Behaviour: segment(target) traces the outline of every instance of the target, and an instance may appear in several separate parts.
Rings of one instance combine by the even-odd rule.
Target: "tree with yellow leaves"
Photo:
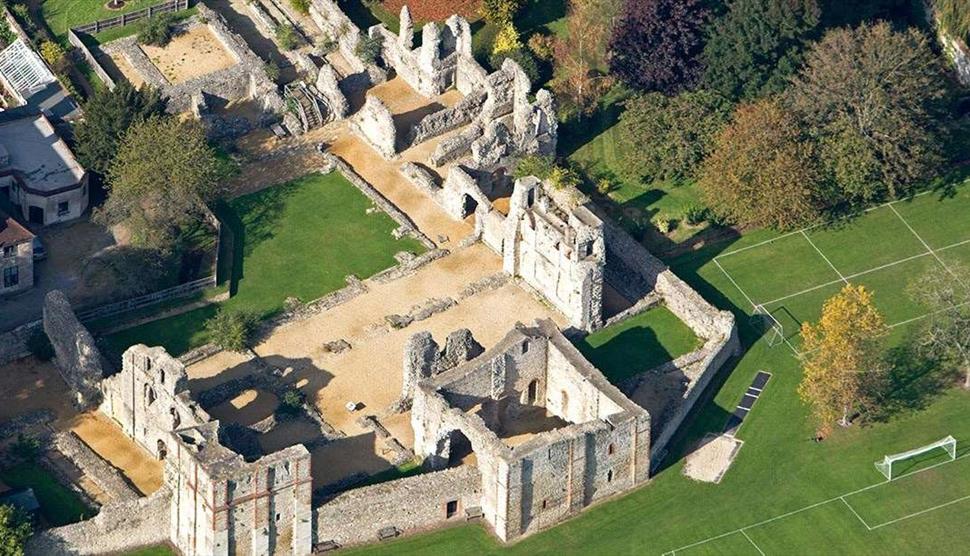
[[[825,302],[818,324],[803,323],[801,333],[804,340],[803,378],[797,390],[803,401],[811,405],[813,416],[817,422],[819,437],[823,438],[831,432],[835,423],[847,427],[852,410],[861,401],[864,383],[878,367],[882,341],[888,331],[883,317],[873,305],[872,293],[864,287],[847,284],[840,292]]]

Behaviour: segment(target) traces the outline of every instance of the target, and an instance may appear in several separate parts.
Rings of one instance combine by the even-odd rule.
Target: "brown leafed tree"
[[[607,46],[614,18],[619,9],[619,0],[571,0],[567,20],[567,39],[557,39],[553,50],[554,74],[551,86],[557,93],[575,107],[579,113],[588,114],[595,108],[597,100],[612,83],[611,79],[605,72],[607,65]]]
[[[801,399],[810,405],[820,438],[827,436],[836,424],[847,426],[852,412],[861,401],[866,380],[874,375],[881,353],[883,340],[888,330],[882,316],[874,306],[872,295],[865,287],[847,284],[840,292],[824,303],[818,324],[803,323],[801,333],[803,340],[803,377],[798,389]]]
[[[703,163],[699,181],[708,205],[718,214],[737,224],[748,226],[767,226],[779,229],[792,229],[818,218],[822,205],[822,177],[817,169],[815,150],[812,143],[804,140],[798,121],[775,100],[769,99],[738,107],[731,123],[718,135],[712,152]]]
[[[932,176],[942,161],[942,102],[946,94],[946,80],[937,56],[933,52],[926,37],[919,30],[894,31],[887,22],[855,28],[842,28],[831,31],[807,53],[805,65],[795,80],[791,93],[793,107],[807,121],[822,147],[822,160],[840,191],[840,197],[851,202],[863,203],[882,198],[894,198],[907,194],[920,181]]]
[[[909,287],[911,296],[929,309],[933,313],[925,321],[921,333],[918,337],[921,351],[943,365],[964,375],[964,387],[970,389],[970,307],[965,305],[970,299],[970,271],[965,266],[957,264],[949,264],[947,268],[938,266],[914,280]]]

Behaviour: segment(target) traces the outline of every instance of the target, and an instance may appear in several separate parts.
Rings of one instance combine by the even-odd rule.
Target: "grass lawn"
[[[480,526],[465,526],[349,551],[353,554],[633,554],[663,554],[675,550],[677,555],[724,554],[936,554],[965,552],[970,536],[964,522],[970,513],[970,392],[953,387],[934,370],[902,368],[906,385],[890,392],[884,416],[840,430],[820,444],[813,440],[814,428],[795,390],[801,378],[799,361],[785,343],[771,348],[749,319],[752,306],[713,260],[719,254],[779,236],[768,232],[754,232],[729,245],[716,244],[671,261],[673,269],[715,305],[736,312],[746,352],[734,368],[714,381],[713,395],[689,421],[649,485],[607,503],[597,505],[572,520],[508,546],[501,545]],[[774,375],[737,436],[746,443],[720,484],[697,483],[681,475],[684,454],[707,432],[719,431],[755,374],[762,369]],[[955,198],[941,200],[935,193],[918,197],[906,206],[922,212],[927,234],[943,245],[960,240],[970,203],[962,200],[968,188],[964,186]],[[958,459],[950,463],[941,449],[895,470],[905,474],[888,484],[872,464],[883,456],[921,446],[950,434],[958,439]],[[865,215],[854,225],[865,231],[855,242],[869,247],[858,256],[879,261],[883,250],[907,251],[909,243],[894,226],[870,226]],[[764,258],[741,287],[756,290],[762,282],[778,289],[774,274],[797,275],[793,267],[815,272],[816,261],[782,256],[784,251],[776,251],[777,256]],[[874,293],[889,308],[908,304],[898,286],[912,277],[901,273],[895,276],[896,289]],[[816,292],[791,298],[801,303],[802,314],[816,313],[825,296]],[[916,330],[916,322],[897,326],[891,337],[896,342]],[[958,223],[935,215],[964,214]]]
[[[138,34],[146,27],[148,20],[143,19],[134,23],[121,27],[115,27],[101,32],[94,35],[89,35],[84,38],[90,42],[93,38],[94,43],[103,44],[126,37]],[[182,21],[196,14],[198,9],[194,6],[188,9],[176,13],[173,18],[173,22]]]
[[[615,384],[625,379],[663,364],[700,347],[701,340],[666,307],[658,306],[589,335],[577,343],[578,349]]]
[[[12,488],[32,488],[40,504],[43,517],[51,526],[59,526],[77,522],[94,516],[96,512],[89,508],[70,490],[58,482],[55,477],[38,465],[29,463],[22,463],[0,471],[0,480]]]
[[[235,199],[219,209],[221,219],[236,232],[235,264],[230,287],[235,295],[219,306],[254,311],[267,318],[280,311],[286,298],[293,297],[309,302],[345,286],[345,276],[353,274],[363,279],[396,264],[394,254],[401,251],[421,252],[425,249],[419,242],[410,238],[394,239],[391,233],[397,225],[389,216],[380,211],[366,214],[372,203],[337,172],[325,175],[312,174],[288,183]],[[206,343],[203,323],[216,312],[218,306],[210,305],[190,312],[142,325],[110,335],[105,339],[109,349],[117,353],[136,343],[164,346],[174,355]]]
[[[176,556],[177,552],[168,546],[160,545],[161,546],[156,546],[139,549],[131,552],[125,553],[124,556]]]
[[[107,0],[41,0],[40,5],[40,14],[47,24],[50,30],[58,37],[65,37],[70,28],[100,20],[115,17],[123,13],[135,11],[157,4],[161,0],[127,0],[123,10],[110,10],[105,7]]]

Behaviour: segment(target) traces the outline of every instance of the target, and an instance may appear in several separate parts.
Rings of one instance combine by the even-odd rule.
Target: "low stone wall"
[[[75,47],[102,82],[111,90],[115,89],[116,84],[114,80],[103,67],[81,38],[72,29],[68,31],[68,40],[71,45]]]
[[[481,473],[473,466],[462,466],[441,471],[423,474],[344,492],[314,509],[314,517],[316,524],[316,544],[332,540],[341,546],[378,541],[378,531],[391,526],[403,533],[417,531],[453,522],[465,521],[467,509],[477,507],[481,498]],[[450,519],[446,517],[446,504],[457,500],[457,513]]]
[[[323,156],[327,164],[334,167],[349,181],[381,209],[399,224],[401,233],[410,235],[418,240],[428,249],[435,249],[435,244],[420,231],[411,219],[354,171],[346,162],[331,153],[324,153]]]
[[[453,107],[443,109],[428,115],[423,118],[411,129],[407,138],[407,146],[413,146],[472,122],[479,116],[484,106],[487,96],[484,91],[480,90],[464,98]]]
[[[87,407],[99,403],[101,398],[100,383],[104,376],[101,355],[91,334],[77,319],[66,296],[59,290],[53,290],[46,295],[43,313],[43,326],[55,353],[55,363],[62,377],[76,395],[76,401],[80,407]]]
[[[30,352],[27,346],[27,341],[35,331],[42,328],[42,321],[38,320],[18,327],[0,335],[0,365],[28,356]]]
[[[55,433],[54,438],[54,444],[58,451],[78,467],[81,471],[114,500],[131,501],[141,497],[140,493],[130,486],[121,473],[83,443],[73,431]]]
[[[171,493],[165,486],[151,496],[130,501],[118,502],[103,506],[98,515],[88,520],[66,526],[45,530],[30,538],[25,548],[26,555],[49,556],[74,556],[126,552],[137,548],[169,542]]]

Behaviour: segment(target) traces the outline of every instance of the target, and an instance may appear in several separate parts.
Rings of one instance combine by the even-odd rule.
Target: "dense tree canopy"
[[[946,94],[946,81],[939,63],[923,34],[915,30],[896,32],[886,23],[831,31],[807,53],[805,66],[796,80],[791,93],[793,106],[810,127],[821,148],[821,159],[840,190],[840,199],[852,202],[865,202],[886,197],[896,197],[910,192],[916,183],[932,175],[942,161],[941,102]]]
[[[571,0],[567,21],[567,39],[557,39],[554,48],[554,77],[551,85],[562,101],[570,103],[578,112],[586,114],[593,109],[603,92],[608,88],[612,81],[604,72],[607,65],[607,56],[606,45],[612,29],[612,23],[619,9],[619,0]]]
[[[701,0],[627,0],[622,14],[615,27],[610,45],[611,55],[611,72],[633,88],[645,91],[657,91],[669,94],[693,87],[700,75],[701,69],[699,58],[703,48],[703,27],[709,14]]]
[[[740,225],[768,226],[780,229],[790,229],[804,224],[816,218],[824,204],[820,193],[823,189],[812,143],[804,140],[798,121],[774,99],[768,99],[738,107],[732,122],[717,136],[713,152],[705,161],[701,172],[700,183],[708,205],[718,214]]]
[[[23,556],[24,552],[24,545],[32,530],[30,523],[23,514],[10,505],[0,505],[0,554],[7,556]]]
[[[750,99],[782,91],[786,86],[789,77],[797,71],[805,44],[816,34],[821,13],[816,0],[732,0],[724,16],[716,20],[711,27],[703,53],[705,67],[704,84],[731,99]]]
[[[709,153],[718,134],[723,128],[730,116],[731,105],[718,94],[700,90],[670,97],[657,93],[650,93],[632,98],[626,104],[626,110],[621,116],[619,128],[623,166],[628,178],[649,180],[660,179],[684,180],[694,178],[700,164]]]
[[[78,158],[89,169],[102,174],[106,174],[123,135],[133,123],[164,112],[165,106],[157,90],[149,88],[136,89],[129,83],[123,80],[112,90],[105,88],[98,91],[84,106],[85,118],[75,128]]]
[[[181,227],[200,216],[203,204],[217,195],[221,166],[214,152],[207,143],[203,129],[195,122],[163,117],[154,117],[142,122],[136,122],[125,135],[116,157],[109,170],[109,194],[107,202],[97,213],[100,220],[107,224],[124,223],[129,230],[136,245],[162,249],[170,248]]]

